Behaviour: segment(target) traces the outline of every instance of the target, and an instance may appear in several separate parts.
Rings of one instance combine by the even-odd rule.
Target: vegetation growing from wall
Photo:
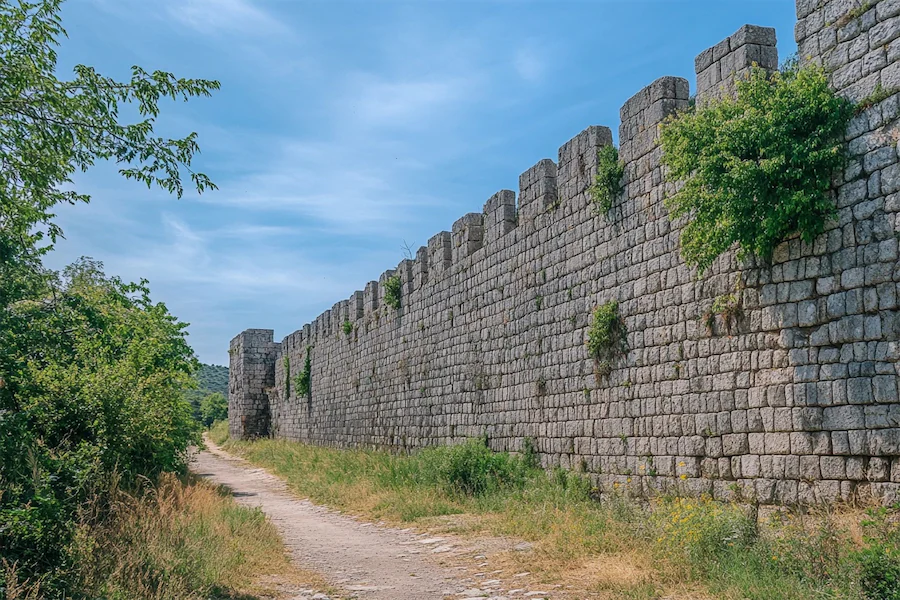
[[[401,303],[401,291],[402,289],[400,277],[396,275],[390,277],[386,280],[384,285],[385,289],[384,300],[388,306],[396,310],[400,309]]]
[[[737,81],[737,98],[711,102],[670,118],[662,129],[663,162],[668,166],[668,179],[684,185],[665,202],[674,216],[688,219],[681,236],[682,254],[687,263],[704,272],[718,257],[737,243],[739,254],[769,258],[777,244],[796,232],[808,243],[824,230],[827,220],[835,214],[835,206],[828,194],[833,173],[845,163],[843,135],[853,112],[851,104],[830,90],[824,71],[811,66],[771,74],[755,67],[747,80]]]
[[[298,396],[310,397],[311,393],[311,346],[307,346],[306,351],[306,355],[303,369],[298,373],[295,380]]]
[[[605,214],[611,210],[615,198],[622,190],[621,181],[624,174],[624,163],[620,161],[618,151],[615,146],[609,145],[601,148],[598,152],[597,172],[594,184],[590,189],[591,199],[598,211]]]
[[[291,371],[290,358],[286,353],[282,360],[283,366],[284,376],[285,398],[289,398],[291,393]]]
[[[590,356],[594,359],[598,374],[608,374],[615,359],[624,352],[626,345],[626,328],[619,314],[617,302],[613,300],[597,307],[593,312],[590,326],[587,332],[586,345]]]
[[[717,316],[721,318],[729,335],[731,334],[743,312],[741,307],[740,292],[727,294],[716,297],[708,311],[704,315],[704,319],[707,330],[710,335],[715,334],[715,324]]]
[[[354,328],[354,326],[352,322],[348,320],[345,320],[342,325],[342,329],[344,334],[348,336],[353,332]]]

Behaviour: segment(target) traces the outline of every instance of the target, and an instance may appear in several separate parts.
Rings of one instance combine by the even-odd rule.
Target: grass
[[[897,510],[781,511],[759,521],[749,507],[705,499],[657,498],[645,503],[617,496],[598,501],[586,478],[574,472],[537,470],[524,458],[501,454],[501,459],[485,461],[479,442],[469,442],[467,450],[437,448],[402,457],[379,451],[331,449],[272,439],[249,442],[229,441],[221,425],[210,433],[213,441],[282,477],[294,491],[312,501],[371,519],[459,533],[513,536],[533,543],[533,552],[520,556],[516,568],[531,571],[547,582],[577,583],[592,598],[658,598],[664,594],[680,598],[716,598],[758,600],[796,600],[814,598],[869,600],[900,600],[900,544],[900,514]],[[468,489],[453,482],[461,478],[485,475],[484,482]],[[482,471],[462,476],[454,471]]]
[[[279,534],[261,511],[238,506],[224,490],[203,481],[164,475],[156,485],[138,494],[117,492],[111,506],[86,506],[75,542],[78,570],[71,577],[75,583],[72,598],[86,598],[159,600],[177,598],[181,600],[221,599],[252,600],[259,594],[269,598],[293,597],[299,585],[327,588],[317,576],[297,570],[289,561]],[[8,600],[30,600],[44,597],[39,582],[16,581],[14,565],[3,564],[10,584],[0,595]]]

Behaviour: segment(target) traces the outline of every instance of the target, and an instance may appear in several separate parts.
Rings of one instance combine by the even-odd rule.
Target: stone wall
[[[230,343],[229,388],[229,435],[238,438],[250,438],[268,435],[270,430],[271,416],[269,400],[269,391],[275,383],[274,376],[275,361],[280,350],[281,344],[273,342],[273,330],[250,329],[243,332],[234,338]]]
[[[620,156],[626,163],[625,192],[607,216],[597,215],[588,198],[600,147],[613,143],[609,128],[592,126],[559,148],[557,162],[545,158],[520,176],[518,197],[507,189],[429,240],[416,254],[275,345],[265,330],[249,330],[232,341],[230,411],[233,436],[270,435],[324,445],[410,449],[486,435],[495,450],[520,450],[525,438],[533,438],[544,464],[588,471],[600,486],[645,494],[666,490],[787,503],[829,502],[871,492],[888,500],[900,495],[900,334],[898,242],[900,235],[900,164],[896,150],[900,94],[889,94],[855,118],[847,133],[852,159],[834,183],[839,219],[811,245],[792,238],[777,248],[771,264],[739,263],[731,255],[721,257],[701,279],[679,257],[680,224],[671,222],[662,200],[673,187],[665,182],[658,144],[658,124],[689,102],[689,83],[682,79],[663,76],[629,99],[621,109]],[[799,2],[797,36],[803,59],[827,64],[836,88],[858,101],[876,88],[896,84],[900,1],[883,0],[864,12],[847,0],[822,3]],[[732,92],[732,81],[755,62],[771,70],[777,65],[774,30],[747,26],[697,58],[699,100]],[[598,375],[584,345],[592,308],[614,298],[627,327],[627,352],[607,375]],[[733,292],[739,298],[742,315],[736,320],[706,319],[715,298]],[[301,398],[284,377],[302,370],[308,348],[311,359],[312,393]],[[384,304],[384,281],[394,274],[402,279],[402,306],[398,311]]]

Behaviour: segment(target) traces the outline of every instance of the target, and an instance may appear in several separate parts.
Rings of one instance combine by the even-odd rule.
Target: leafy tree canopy
[[[222,394],[217,392],[207,395],[201,402],[201,407],[202,423],[207,427],[211,426],[214,422],[227,419],[228,400]]]

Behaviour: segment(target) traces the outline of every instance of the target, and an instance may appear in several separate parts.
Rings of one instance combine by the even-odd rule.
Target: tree
[[[86,517],[78,509],[87,499],[104,497],[118,480],[184,468],[187,445],[197,440],[197,430],[181,392],[198,366],[185,337],[185,324],[177,321],[161,303],[152,303],[145,280],[133,285],[103,274],[102,265],[84,258],[61,274],[45,268],[40,260],[62,234],[52,212],[57,205],[87,203],[90,196],[72,189],[72,176],[102,160],[116,161],[124,177],[182,196],[186,178],[198,192],[216,188],[207,176],[191,169],[198,147],[195,132],[175,140],[153,134],[161,100],[208,96],[220,86],[217,81],[177,78],[170,73],[133,68],[129,81],[115,81],[84,65],[76,66],[71,81],[56,77],[58,39],[66,35],[59,18],[61,0],[18,1],[0,0],[0,491],[0,596],[7,570],[14,564],[20,580],[42,581],[42,597],[65,596],[71,574],[77,521]],[[140,117],[133,123],[122,123],[120,109],[134,105]]]
[[[12,398],[15,407],[0,412],[0,559],[16,564],[22,578],[48,577],[47,586],[63,589],[70,570],[75,568],[72,543],[81,505],[97,504],[119,482],[129,487],[137,477],[184,469],[188,445],[199,442],[197,425],[181,393],[197,364],[185,337],[185,325],[172,317],[162,303],[151,303],[146,283],[130,284],[104,275],[99,263],[83,259],[66,269],[43,297],[17,303],[7,309],[22,325],[16,336],[4,335],[17,343],[4,351],[19,367],[9,378],[18,390]]]
[[[192,170],[192,159],[199,150],[194,132],[179,140],[154,136],[154,125],[162,98],[186,100],[195,96],[207,96],[220,85],[215,80],[181,79],[162,71],[150,73],[134,65],[131,80],[123,83],[101,75],[89,66],[76,65],[73,79],[65,82],[55,77],[58,39],[66,35],[59,18],[60,0],[22,1],[0,0],[0,276],[4,282],[0,294],[0,306],[5,306],[33,290],[19,269],[40,270],[39,259],[63,232],[53,220],[53,207],[63,203],[74,204],[89,201],[89,196],[67,188],[75,171],[85,171],[99,160],[113,160],[122,165],[120,174],[150,186],[155,184],[179,197],[184,193],[182,174],[187,174],[199,193],[215,187],[206,175]],[[120,109],[127,104],[136,104],[141,120],[130,124],[120,124]]]
[[[203,425],[207,427],[211,426],[214,422],[227,419],[228,400],[220,393],[216,392],[207,395],[201,402],[201,407],[200,407]]]
[[[662,129],[661,141],[670,182],[682,182],[665,202],[674,218],[687,217],[681,236],[681,252],[686,262],[704,272],[717,257],[737,245],[738,257],[754,255],[768,260],[777,245],[793,233],[799,233],[804,242],[811,243],[837,211],[829,194],[833,174],[845,163],[844,132],[853,113],[853,106],[830,89],[825,72],[811,66],[800,68],[794,66],[770,75],[755,67],[747,80],[737,81],[737,97],[710,103],[671,118]]]

